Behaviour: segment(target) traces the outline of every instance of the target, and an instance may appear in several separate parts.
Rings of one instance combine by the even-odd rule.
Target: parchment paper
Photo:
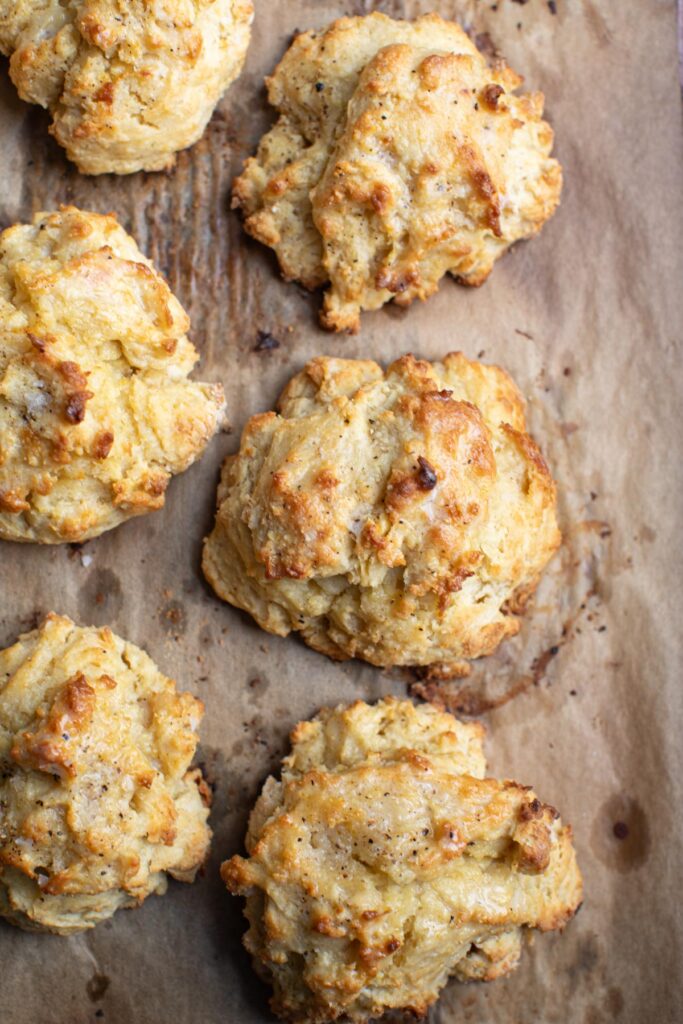
[[[83,623],[105,624],[148,650],[161,668],[206,701],[200,758],[215,786],[213,854],[205,874],[193,887],[172,883],[168,893],[77,938],[31,936],[0,923],[0,1021],[4,1024],[220,1024],[269,1022],[266,995],[240,946],[242,902],[227,896],[216,871],[221,860],[240,849],[250,806],[267,773],[278,765],[292,724],[329,703],[408,692],[409,678],[354,663],[334,664],[292,639],[274,639],[212,595],[199,574],[200,542],[211,525],[219,466],[249,415],[270,408],[286,379],[317,352],[389,359],[409,350],[431,359],[457,348],[508,367],[528,397],[531,425],[559,479],[564,544],[519,637],[475,671],[451,704],[485,715],[491,772],[532,784],[573,823],[586,885],[585,907],[563,935],[540,936],[511,978],[485,986],[451,984],[429,1018],[435,1024],[608,1024],[665,1024],[683,1019],[681,979],[681,594],[679,393],[683,299],[680,99],[676,55],[676,12],[672,0],[501,0],[497,3],[260,0],[245,73],[222,102],[202,142],[180,157],[173,174],[81,178],[47,135],[48,115],[19,101],[0,67],[0,218],[3,226],[64,201],[102,212],[113,210],[162,270],[191,315],[202,379],[223,380],[234,433],[217,438],[201,463],[171,485],[165,510],[129,523],[80,549],[0,544],[0,647],[53,608]],[[561,210],[536,239],[503,258],[484,288],[472,292],[445,280],[437,297],[404,313],[390,308],[364,316],[361,335],[351,339],[324,334],[315,323],[318,300],[281,281],[270,253],[247,238],[228,204],[229,183],[269,122],[262,83],[296,30],[374,9],[410,16],[432,9],[460,19],[545,93],[566,182]],[[273,334],[280,348],[254,352],[259,329]]]

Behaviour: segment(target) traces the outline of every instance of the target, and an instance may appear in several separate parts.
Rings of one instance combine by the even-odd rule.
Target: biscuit
[[[264,629],[283,636],[297,630],[309,645],[335,658],[359,657],[379,666],[422,666],[433,678],[467,674],[469,660],[492,652],[503,639],[518,632],[520,612],[561,539],[556,522],[554,481],[538,448],[526,431],[523,399],[505,372],[453,354],[433,365],[405,355],[383,371],[375,362],[317,357],[289,382],[280,401],[280,411],[254,416],[246,425],[238,454],[226,459],[219,488],[216,525],[205,543],[203,565],[207,579],[221,598],[249,612]]]
[[[162,507],[168,481],[198,458],[224,419],[223,387],[186,379],[199,356],[186,336],[190,320],[161,277],[112,215],[102,216],[67,207],[56,213],[39,213],[30,225],[17,225],[0,234],[0,538],[48,543],[85,541],[131,517]]]
[[[138,906],[149,894],[166,892],[168,875],[190,883],[207,855],[211,834],[207,824],[209,791],[199,770],[189,768],[197,743],[196,730],[204,710],[201,702],[188,693],[177,693],[174,682],[163,675],[144,651],[114,635],[109,628],[78,628],[70,619],[51,613],[40,626],[0,653],[0,914],[22,928],[68,934],[90,928],[122,907]]]
[[[530,929],[561,929],[578,909],[582,898],[582,883],[568,826],[526,786],[484,777],[483,730],[477,723],[465,724],[435,709],[389,698],[372,707],[362,702],[323,711],[312,721],[298,724],[292,735],[292,753],[283,762],[281,782],[269,777],[251,815],[246,842],[248,857],[234,856],[222,865],[221,874],[231,892],[247,896],[245,913],[250,926],[244,940],[258,970],[274,987],[273,1010],[285,1019],[303,1023],[337,1020],[365,1021],[393,1008],[411,1010],[417,1017],[425,1014],[449,978],[491,980],[513,971],[520,956],[523,936]]]
[[[49,109],[53,118],[50,131],[82,173],[91,174],[162,170],[173,165],[176,152],[198,141],[222,93],[241,71],[250,37],[253,6],[250,0],[125,0],[0,0],[0,52],[10,57],[10,75],[22,99]]]
[[[280,115],[234,185],[233,202],[244,214],[246,231],[275,250],[285,279],[297,280],[310,289],[327,284],[321,321],[328,330],[357,332],[362,310],[375,310],[392,299],[402,306],[431,295],[447,272],[465,284],[480,285],[497,260],[513,242],[534,235],[559,205],[562,168],[550,155],[554,132],[542,118],[542,93],[514,95],[523,80],[500,60],[492,68],[459,26],[432,13],[409,23],[375,13],[365,17],[342,18],[324,31],[310,31],[296,37],[267,84],[269,99]]]

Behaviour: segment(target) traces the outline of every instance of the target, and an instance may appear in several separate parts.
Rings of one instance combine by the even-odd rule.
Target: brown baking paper
[[[233,431],[216,439],[202,461],[171,485],[165,510],[128,523],[79,549],[0,543],[0,647],[10,643],[51,608],[86,623],[104,624],[148,650],[160,667],[207,703],[199,758],[215,787],[213,851],[204,876],[191,886],[172,882],[168,891],[76,938],[28,935],[0,922],[0,1021],[4,1024],[254,1024],[270,1021],[266,989],[255,978],[241,945],[242,902],[227,895],[217,874],[220,861],[240,849],[249,808],[266,775],[279,764],[291,726],[326,704],[407,692],[409,677],[356,663],[335,664],[293,639],[273,638],[212,595],[199,573],[201,539],[211,526],[220,462],[235,447],[247,416],[272,407],[286,379],[318,352],[389,360],[408,350],[431,359],[454,349],[506,366],[528,397],[530,420],[559,481],[564,547],[552,564],[520,635],[449,691],[452,706],[485,716],[491,772],[531,784],[573,824],[586,886],[585,906],[563,935],[539,936],[514,976],[488,985],[450,985],[430,1015],[433,1024],[667,1024],[681,1019],[681,692],[680,669],[681,547],[677,527],[680,493],[681,433],[678,424],[683,293],[680,99],[677,70],[675,5],[669,0],[502,0],[497,3],[333,2],[326,0],[260,0],[245,73],[224,98],[201,143],[180,156],[174,173],[88,179],[79,175],[47,135],[48,115],[17,100],[3,65],[0,71],[0,218],[4,226],[65,201],[100,212],[114,211],[160,268],[193,318],[192,336],[202,355],[200,378],[224,381]],[[324,334],[315,321],[319,300],[280,280],[272,254],[247,238],[229,204],[229,184],[270,120],[262,84],[295,31],[375,9],[409,17],[431,9],[460,18],[485,47],[497,47],[533,88],[543,89],[566,179],[561,209],[538,237],[503,258],[481,290],[467,290],[446,279],[436,297],[405,312],[390,308],[364,316],[361,334],[351,339]],[[255,352],[259,330],[273,334],[280,347]]]

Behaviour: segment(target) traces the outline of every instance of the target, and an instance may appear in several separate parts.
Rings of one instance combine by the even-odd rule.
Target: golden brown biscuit
[[[11,0],[0,0],[0,52],[10,56],[10,75],[22,99],[50,109],[53,119],[50,131],[83,173],[91,174],[162,170],[173,165],[176,152],[198,141],[222,93],[241,71],[249,41],[253,8],[251,0]]]
[[[376,309],[392,299],[402,306],[432,294],[447,271],[466,284],[480,285],[497,259],[515,241],[535,234],[556,208],[561,190],[561,165],[549,156],[554,134],[543,118],[543,94],[513,95],[523,80],[501,61],[490,67],[460,27],[432,13],[410,23],[374,13],[366,17],[342,18],[324,31],[310,31],[296,37],[267,84],[270,102],[281,114],[276,124],[262,139],[256,157],[248,160],[234,187],[234,204],[243,210],[247,232],[276,251],[284,276],[312,288],[329,283],[320,322],[328,329],[356,332],[362,310]]]
[[[491,980],[510,972],[517,964],[525,931],[561,929],[580,906],[583,888],[568,826],[563,826],[556,811],[539,800],[528,786],[486,778],[481,725],[462,723],[428,705],[419,707],[389,698],[372,707],[362,702],[323,711],[312,721],[298,724],[292,735],[293,753],[283,761],[281,782],[269,777],[252,813],[246,840],[248,859],[236,856],[223,864],[221,873],[230,891],[247,896],[246,915],[250,926],[244,940],[258,970],[274,985],[273,1011],[300,1024],[345,1019],[364,1022],[388,1009],[406,1008],[421,1016],[436,999],[449,978]]]
[[[198,458],[225,417],[223,387],[186,379],[199,356],[186,336],[190,320],[158,273],[112,216],[102,216],[67,207],[56,213],[38,213],[30,225],[17,225],[0,234],[0,538],[47,543],[82,541],[95,536],[129,518],[162,507],[170,476],[182,471]]]
[[[168,875],[190,883],[207,855],[211,834],[208,824],[208,790],[199,770],[189,768],[197,743],[196,730],[204,710],[201,702],[188,693],[177,693],[174,682],[162,675],[145,652],[114,635],[109,628],[78,628],[70,619],[50,613],[40,628],[21,636],[14,645],[0,652],[0,914],[23,928],[68,934],[94,926],[120,908],[139,905],[151,892],[165,893]]]
[[[405,355],[384,371],[373,361],[315,358],[287,386],[280,401],[280,415],[272,412],[253,417],[244,430],[239,453],[225,461],[219,492],[215,529],[205,542],[203,572],[221,598],[250,612],[263,628],[282,636],[298,630],[309,645],[335,658],[360,657],[380,666],[427,666],[434,677],[467,674],[467,660],[489,653],[520,628],[515,614],[536,586],[540,573],[559,544],[554,482],[538,448],[526,432],[524,403],[511,379],[499,368],[469,361],[458,352],[433,365]]]

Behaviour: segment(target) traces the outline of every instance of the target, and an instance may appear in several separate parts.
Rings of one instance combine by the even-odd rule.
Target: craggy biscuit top
[[[334,330],[357,331],[361,309],[375,309],[392,299],[403,305],[432,294],[447,271],[466,284],[479,285],[489,274],[495,261],[514,241],[534,234],[557,207],[561,188],[561,167],[550,155],[554,133],[542,117],[543,97],[541,93],[514,95],[522,79],[500,61],[491,68],[459,26],[432,13],[409,23],[375,13],[365,17],[343,18],[325,30],[298,35],[267,83],[270,102],[281,115],[234,186],[234,203],[244,211],[246,231],[275,250],[285,276],[311,288],[328,283],[321,323]]]
[[[52,542],[86,540],[136,514],[162,507],[170,476],[187,468],[199,456],[224,419],[223,387],[186,379],[199,355],[185,335],[190,321],[170,289],[112,215],[102,216],[67,207],[56,213],[38,213],[31,225],[17,225],[0,234],[0,537],[13,540]]]
[[[312,360],[285,388],[279,411],[253,416],[244,430],[239,453],[224,463],[215,529],[204,545],[204,572],[219,596],[250,612],[264,629],[283,635],[294,629],[312,646],[334,657],[362,657],[378,665],[428,665],[435,674],[464,674],[467,660],[488,653],[520,627],[513,611],[519,611],[560,540],[556,522],[554,483],[538,448],[525,431],[524,404],[515,386],[501,369],[472,362],[457,352],[434,364],[403,356],[384,372],[375,362],[322,357]]]
[[[327,711],[294,729],[292,754],[283,762],[281,781],[269,778],[252,813],[246,842],[248,857],[235,856],[222,866],[222,875],[231,892],[247,895],[246,914],[250,926],[244,941],[258,968],[274,986],[273,1010],[287,1020],[314,1023],[346,1018],[362,1022],[392,1008],[405,1008],[424,1015],[450,976],[489,981],[516,967],[526,929],[561,929],[582,902],[582,884],[568,826],[525,785],[485,778],[481,726],[461,723],[436,709],[390,698],[372,707],[361,702]]]
[[[191,882],[209,850],[208,791],[199,770],[189,768],[197,743],[196,731],[203,712],[202,703],[188,693],[177,693],[174,682],[162,675],[145,652],[114,635],[108,628],[79,628],[69,619],[50,613],[42,625],[0,653],[0,913],[21,927],[67,933],[91,927],[123,906],[134,906],[151,893],[166,891],[166,874]]]
[[[253,8],[251,0],[0,0],[0,52],[10,56],[10,73],[22,99],[49,108],[53,117],[51,132],[83,173],[129,173],[139,170],[159,170],[173,165],[174,154],[199,139],[221,94],[241,71],[249,40]]]

